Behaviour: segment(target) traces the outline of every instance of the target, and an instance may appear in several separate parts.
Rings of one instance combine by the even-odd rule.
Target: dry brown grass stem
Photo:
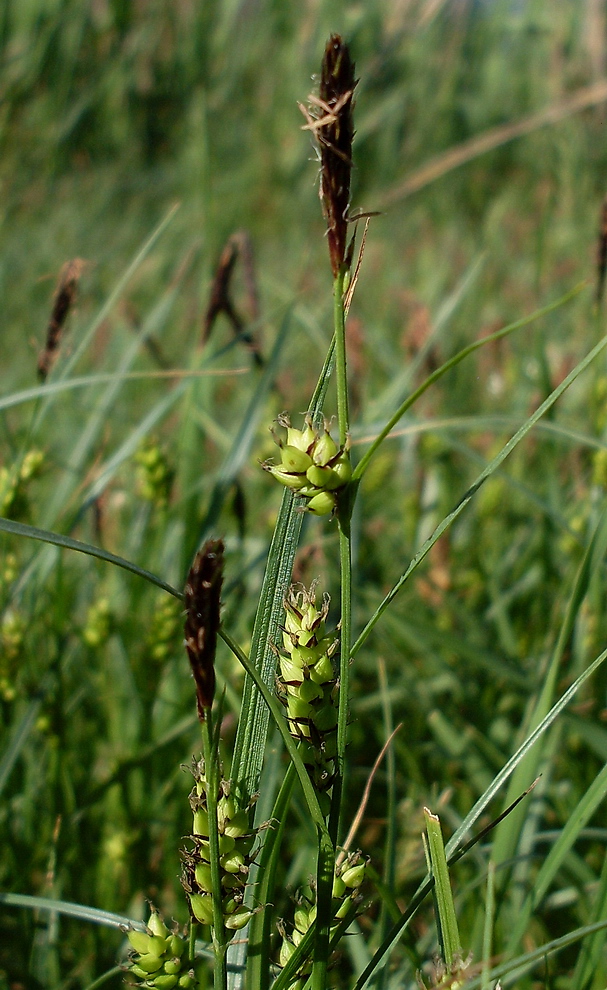
[[[456,168],[515,139],[528,135],[545,126],[554,124],[578,112],[607,101],[607,79],[602,79],[594,84],[580,89],[571,96],[549,106],[543,110],[510,124],[501,125],[456,146],[429,161],[380,197],[379,208],[383,209],[412,195]]]

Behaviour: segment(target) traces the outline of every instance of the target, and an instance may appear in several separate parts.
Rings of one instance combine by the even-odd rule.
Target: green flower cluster
[[[336,753],[337,699],[337,680],[334,668],[333,659],[338,648],[338,639],[332,635],[325,635],[325,622],[329,607],[329,598],[325,595],[320,610],[316,606],[316,590],[313,584],[309,589],[291,587],[285,600],[285,624],[283,628],[283,648],[278,654],[280,672],[279,691],[285,706],[291,734],[301,742],[301,755],[321,801],[321,808],[328,814],[329,797],[326,793],[332,785],[334,777],[334,761]]]
[[[134,929],[127,930],[126,934],[132,948],[128,972],[140,981],[137,986],[159,990],[171,990],[178,988],[189,990],[197,985],[194,971],[188,967],[187,954],[187,940],[176,932],[169,931],[159,914],[153,910],[145,932]]]
[[[160,663],[167,659],[183,641],[182,630],[183,622],[181,602],[163,592],[155,601],[152,614],[148,622],[146,633],[145,650],[153,661]]]
[[[237,931],[246,925],[253,913],[242,904],[251,862],[251,852],[257,835],[249,827],[249,809],[237,809],[234,798],[230,794],[229,781],[222,781],[217,807],[219,839],[221,890],[224,924],[228,930]],[[209,820],[207,806],[204,760],[193,763],[192,772],[196,782],[190,796],[190,802],[194,817],[192,837],[194,845],[193,851],[182,851],[183,861],[182,884],[186,893],[193,919],[208,926],[213,924],[212,885],[209,840]]]
[[[362,898],[359,889],[365,878],[366,862],[359,851],[347,856],[340,865],[336,866],[332,894],[332,915],[333,919],[330,930],[331,937],[344,919],[353,917]],[[279,966],[284,967],[290,959],[316,917],[315,893],[311,891],[310,896],[301,896],[296,907],[292,932],[288,935],[284,922],[279,925],[282,940],[279,955]],[[289,990],[303,990],[312,969],[312,959],[308,956],[301,964],[289,985]]]
[[[0,467],[0,516],[9,517],[15,520],[27,518],[29,511],[29,502],[28,493],[29,483],[40,474],[44,460],[44,455],[42,451],[33,449],[26,453],[19,463],[9,468],[4,466]]]
[[[101,646],[108,640],[111,630],[112,619],[110,602],[107,597],[101,597],[91,604],[87,610],[85,623],[82,629],[82,638],[85,644],[91,648],[97,648]]]
[[[286,444],[274,434],[276,441],[281,450],[281,463],[276,465],[269,461],[264,462],[263,467],[285,486],[309,500],[305,509],[317,515],[326,515],[333,511],[337,504],[337,492],[349,482],[352,473],[347,444],[340,448],[330,435],[329,424],[326,420],[322,432],[313,428],[311,416],[306,415],[303,431],[293,428],[287,413],[282,413],[277,419],[278,424],[287,431]]]
[[[19,667],[19,658],[22,652],[26,629],[26,624],[24,619],[18,611],[9,607],[4,611],[0,620],[0,698],[6,702],[13,702],[17,694],[16,680]]]
[[[138,485],[140,494],[143,499],[160,509],[164,509],[168,504],[175,475],[175,469],[169,462],[166,452],[158,442],[152,440],[145,443],[138,451],[135,456],[135,460],[138,466]]]

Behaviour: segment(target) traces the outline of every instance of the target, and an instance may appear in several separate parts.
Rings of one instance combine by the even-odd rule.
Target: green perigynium
[[[222,780],[217,805],[222,906],[225,927],[230,931],[237,931],[245,926],[252,914],[243,904],[256,835],[249,825],[249,810],[237,807],[235,800],[231,795],[229,781]],[[190,802],[193,814],[193,827],[191,835],[194,849],[182,851],[183,861],[182,884],[187,896],[192,917],[201,924],[213,925],[212,886],[209,841],[209,820],[207,806],[205,769],[204,760],[192,764],[192,772],[195,779],[195,785],[190,795]]]
[[[189,968],[187,950],[188,944],[187,939],[178,932],[169,930],[156,910],[152,912],[145,932],[131,928],[125,932],[132,948],[128,970],[129,975],[138,981],[135,985],[153,990],[172,990],[176,988],[184,990],[191,990],[197,983],[193,970]]]
[[[292,428],[288,413],[282,413],[277,419],[278,424],[286,430],[286,443],[274,433],[275,439],[281,451],[281,462],[277,465],[267,461],[262,466],[282,484],[309,500],[305,509],[317,515],[326,515],[333,511],[337,504],[337,493],[347,485],[352,473],[347,443],[339,448],[329,431],[329,423],[325,420],[322,430],[314,429],[310,415],[305,417],[303,430]]]
[[[362,900],[360,888],[365,878],[366,861],[359,850],[348,855],[336,866],[333,884],[331,910],[333,915],[329,934],[333,935],[342,921],[355,917],[357,907]],[[279,953],[279,966],[284,967],[316,918],[317,910],[315,892],[312,887],[304,893],[300,893],[296,903],[292,928],[287,933],[287,927],[284,921],[279,923],[279,931],[282,938]],[[299,990],[304,986],[312,968],[312,960],[308,957],[300,965],[289,986],[289,990]]]
[[[329,799],[327,793],[333,783],[335,768],[337,712],[337,679],[333,662],[340,643],[335,635],[325,633],[325,622],[329,607],[328,595],[324,597],[320,609],[316,605],[316,590],[313,584],[310,589],[291,587],[284,602],[285,614],[282,648],[278,653],[279,667],[279,694],[285,706],[291,734],[300,741],[302,758],[321,801],[328,813]]]

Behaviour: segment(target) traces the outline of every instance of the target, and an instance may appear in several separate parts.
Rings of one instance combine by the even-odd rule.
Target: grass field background
[[[602,1],[372,0],[366,3],[225,0],[133,3],[122,0],[6,0],[0,15],[0,275],[2,371],[0,501],[3,516],[105,548],[180,588],[202,536],[213,532],[228,540],[224,624],[246,649],[281,493],[258,466],[275,448],[268,428],[281,410],[305,411],[332,333],[331,285],[313,149],[296,102],[305,102],[330,32],[347,37],[358,69],[353,209],[375,211],[348,329],[355,458],[411,389],[461,348],[587,284],[560,308],[469,357],[426,393],[370,465],[354,520],[355,634],[404,571],[414,554],[509,438],[604,334],[604,318],[594,303],[596,239],[607,182],[607,12]],[[392,727],[404,723],[375,781],[357,841],[378,872],[391,867],[395,902],[403,906],[426,870],[420,838],[423,804],[438,812],[450,835],[519,745],[543,703],[552,704],[605,648],[606,367],[600,355],[483,486],[396,598],[355,660],[352,673],[349,816],[354,817],[373,763]],[[200,747],[179,602],[139,577],[93,558],[4,533],[0,537],[0,891],[57,898],[141,919],[149,898],[169,917],[188,920],[178,879],[180,839],[190,828],[188,763]],[[606,674],[599,670],[545,735],[522,786],[543,775],[525,805],[452,872],[462,938],[477,964],[483,957],[487,861],[498,863],[492,955],[509,958],[603,919],[607,885],[602,770],[607,758]],[[116,963],[124,941],[115,929],[0,904],[0,987],[85,987]],[[203,349],[202,328],[215,266],[228,236],[245,229],[251,238],[260,310],[254,329],[267,362],[261,370],[221,318]],[[598,990],[606,984],[603,934],[576,942],[503,986]],[[18,397],[37,385],[36,365],[62,264],[84,259],[77,301],[51,382],[91,376],[77,387]],[[339,597],[336,525],[306,516],[295,575]],[[409,987],[438,950],[430,903],[395,949],[384,986]],[[302,800],[294,796],[281,869],[282,889],[295,888],[313,871],[314,839]],[[385,919],[372,906],[331,980],[349,988],[380,940]],[[217,673],[226,688],[225,760],[234,734],[243,674],[223,647]],[[535,888],[543,890],[516,945],[510,937]],[[540,870],[560,840],[564,849],[544,891]],[[251,306],[241,270],[236,270],[235,299],[245,318]],[[494,817],[505,807],[505,790],[490,805]]]

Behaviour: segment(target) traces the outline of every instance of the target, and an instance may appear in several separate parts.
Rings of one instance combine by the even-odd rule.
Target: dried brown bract
[[[214,665],[218,632],[220,624],[220,596],[223,577],[224,553],[224,544],[222,540],[208,540],[197,554],[188,576],[184,593],[186,610],[185,631],[185,644],[196,686],[198,714],[200,721],[205,721],[205,709],[211,708],[215,690],[215,676]]]
[[[352,166],[353,116],[353,96],[357,81],[354,76],[355,66],[351,59],[348,47],[339,35],[332,35],[327,44],[322,64],[319,97],[309,96],[310,110],[300,106],[308,121],[305,126],[313,132],[319,144],[321,162],[320,195],[327,224],[327,232],[332,270],[335,277],[338,273],[346,256],[348,215]]]
[[[54,298],[53,307],[46,333],[46,342],[38,357],[37,369],[39,377],[43,381],[47,378],[56,357],[61,340],[62,333],[67,317],[75,299],[78,283],[86,264],[83,259],[77,258],[68,262],[62,267]]]
[[[252,354],[256,364],[260,367],[264,363],[259,345],[254,335],[245,329],[245,320],[241,317],[232,300],[231,287],[233,272],[237,259],[242,260],[247,307],[251,321],[256,322],[259,318],[259,304],[251,239],[246,231],[236,231],[228,240],[222,251],[216,270],[211,290],[211,295],[205,316],[202,339],[204,344],[209,338],[215,321],[222,312],[231,324],[235,333],[240,335]]]

